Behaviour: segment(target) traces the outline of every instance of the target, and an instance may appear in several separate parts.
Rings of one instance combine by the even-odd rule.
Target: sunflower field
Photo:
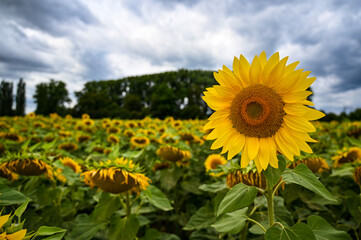
[[[80,119],[68,115],[62,117],[55,113],[47,117],[30,113],[23,117],[0,117],[0,239],[55,239],[81,240],[94,239],[127,240],[140,239],[147,240],[210,239],[282,239],[289,240],[360,239],[361,207],[361,122],[335,121],[329,123],[317,121],[325,114],[307,106],[313,105],[307,98],[312,92],[306,91],[316,78],[308,78],[309,71],[295,70],[297,63],[286,65],[287,58],[280,60],[277,53],[267,59],[264,51],[249,64],[242,55],[234,60],[233,71],[225,67],[214,75],[219,84],[205,90],[203,99],[215,112],[206,120],[182,120],[169,117],[162,119],[148,117],[138,120],[113,119],[107,118],[93,119],[85,112]]]

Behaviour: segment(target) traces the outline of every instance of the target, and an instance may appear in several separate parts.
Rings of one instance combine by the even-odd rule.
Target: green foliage
[[[68,103],[72,100],[68,97],[68,93],[65,82],[52,80],[48,83],[41,83],[36,86],[35,94],[33,96],[37,105],[36,112],[37,114],[48,115],[55,112],[61,115],[65,115],[66,111],[65,103]]]
[[[25,106],[26,102],[25,93],[25,83],[21,77],[17,86],[16,101],[15,115],[20,116],[24,116],[25,114]]]
[[[217,220],[212,226],[213,227],[219,232],[226,232],[232,234],[236,234],[240,232],[245,226],[245,225],[247,218],[247,212],[248,208],[244,208],[231,212],[232,213],[227,213]]]
[[[12,116],[13,94],[13,83],[2,80],[0,86],[0,116]]]
[[[274,226],[268,229],[265,235],[265,239],[268,240],[273,240],[277,239],[282,240],[298,240],[303,239],[312,240],[316,240],[315,234],[314,234],[312,230],[307,224],[303,223],[298,223],[291,227],[282,227],[281,229],[278,227]]]
[[[142,194],[144,194],[144,196],[150,203],[156,207],[165,211],[168,211],[173,209],[170,202],[169,201],[161,191],[156,187],[152,185],[150,185],[146,190],[142,191]]]

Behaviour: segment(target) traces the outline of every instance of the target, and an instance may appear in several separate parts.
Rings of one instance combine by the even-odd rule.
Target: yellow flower
[[[224,165],[227,161],[226,159],[219,154],[212,154],[208,156],[204,163],[205,169],[206,167],[206,172],[207,172],[212,169],[216,169],[218,165]],[[210,173],[211,176],[218,176],[222,175],[222,173],[218,174]]]
[[[146,137],[132,137],[130,140],[131,145],[135,148],[144,148],[150,144],[150,140]]]
[[[82,119],[90,119],[90,118],[89,114],[85,113],[83,114],[82,115]]]
[[[113,144],[115,144],[119,143],[119,138],[115,135],[112,134],[107,137],[107,141]]]
[[[5,163],[6,168],[15,173],[25,176],[37,176],[41,175],[45,173],[47,177],[51,178],[52,180],[52,167],[43,161],[38,159],[26,158],[28,159],[11,160]]]
[[[183,150],[180,149],[172,146],[161,146],[161,147],[157,149],[156,154],[162,158],[162,159],[167,160],[173,162],[182,162],[190,158],[191,157],[191,153],[189,151]]]
[[[0,177],[6,178],[11,181],[16,180],[18,179],[18,175],[9,170],[6,166],[6,163],[0,165]]]
[[[76,138],[77,142],[78,142],[82,143],[87,141],[90,140],[91,136],[87,135],[81,135]]]
[[[116,134],[120,133],[121,129],[120,131],[120,128],[116,127],[111,127],[107,128],[106,132],[110,134]]]
[[[266,179],[262,172],[261,173],[254,171],[251,170],[246,173],[242,173],[242,171],[238,170],[228,173],[226,183],[229,188],[231,188],[238,183],[242,183],[249,186],[254,186],[263,189],[265,189],[267,184]]]
[[[63,150],[71,152],[76,150],[78,149],[78,145],[75,143],[61,143],[63,144],[59,144],[58,148]]]
[[[354,170],[353,177],[354,175],[354,180],[360,187],[361,185],[361,167],[359,166],[360,167],[356,167]]]
[[[64,157],[60,159],[60,160],[64,166],[71,168],[75,173],[79,173],[83,170],[81,170],[81,166],[71,158],[69,157]]]
[[[210,149],[217,149],[223,147],[222,154],[228,152],[228,160],[242,151],[241,167],[245,168],[253,159],[259,172],[267,168],[269,164],[274,168],[278,168],[277,151],[286,156],[289,160],[293,161],[293,157],[300,155],[300,150],[310,153],[313,151],[306,142],[316,141],[309,137],[308,132],[314,132],[315,128],[309,121],[321,118],[324,114],[314,109],[309,108],[304,105],[314,105],[306,98],[313,93],[305,90],[315,81],[315,77],[308,78],[310,72],[301,70],[294,70],[299,62],[286,65],[288,57],[279,60],[279,54],[275,53],[267,60],[266,55],[263,51],[259,56],[255,56],[250,65],[242,54],[239,59],[235,57],[233,64],[233,72],[225,66],[218,73],[214,73],[215,78],[220,85],[216,85],[204,92],[203,100],[215,111],[204,128],[214,130],[208,135],[207,140],[216,139]]]
[[[138,192],[145,190],[151,181],[148,177],[141,173],[137,170],[137,166],[130,160],[123,158],[114,160],[113,162],[109,160],[104,166],[99,166],[92,170],[83,173],[85,183],[91,186],[91,187],[96,186],[106,192],[117,194],[131,190]]]
[[[292,169],[296,167],[298,164],[303,163],[308,166],[309,169],[314,173],[318,172],[319,173],[323,172],[329,169],[329,167],[325,159],[324,159],[320,157],[307,157],[300,160],[294,162],[288,167]]]
[[[357,147],[352,147],[347,150],[345,150],[339,153],[340,154],[332,158],[334,161],[333,167],[338,167],[345,163],[359,162],[361,159],[361,149]]]

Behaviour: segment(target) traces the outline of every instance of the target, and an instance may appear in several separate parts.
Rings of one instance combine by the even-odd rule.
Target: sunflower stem
[[[127,217],[129,217],[131,213],[131,207],[129,197],[129,191],[127,191],[126,194],[126,213]]]
[[[270,227],[274,225],[274,212],[273,197],[274,197],[272,189],[268,181],[267,182],[267,187],[265,191],[268,207],[268,211],[269,225]]]

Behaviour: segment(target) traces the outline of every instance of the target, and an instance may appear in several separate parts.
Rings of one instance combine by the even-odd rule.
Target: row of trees
[[[25,94],[25,82],[21,79],[20,79],[17,86],[16,96],[14,96],[13,91],[13,83],[11,82],[7,82],[4,80],[1,81],[0,88],[0,116],[23,116],[25,113],[25,105],[26,101]],[[14,99],[16,104],[15,109],[13,109],[13,105]]]
[[[37,105],[35,113],[45,115],[55,112],[62,116],[69,114],[79,118],[83,113],[88,113],[93,118],[104,118],[106,117],[130,119],[138,119],[148,116],[163,118],[169,116],[186,119],[191,118],[205,119],[212,112],[201,98],[204,90],[208,87],[212,86],[215,82],[212,71],[192,70],[188,70],[183,69],[176,71],[131,77],[115,80],[87,82],[82,90],[74,93],[78,102],[71,108],[66,106],[71,102],[65,82],[52,80],[47,83],[41,83],[36,86],[34,100]],[[24,115],[25,111],[25,82],[21,78],[17,86],[16,96],[13,95],[13,83],[7,82],[3,80],[0,87],[0,116]],[[339,115],[332,113],[327,114],[321,121],[329,121],[336,120],[341,121],[346,119],[355,120],[361,120],[361,109],[357,109],[349,114],[343,112]],[[14,110],[12,106],[15,99],[16,105]]]

